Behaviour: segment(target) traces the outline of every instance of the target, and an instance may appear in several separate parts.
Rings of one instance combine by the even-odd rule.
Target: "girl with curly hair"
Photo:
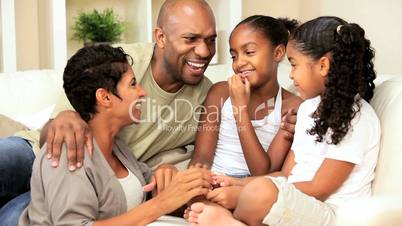
[[[299,107],[293,145],[281,170],[264,177],[253,180],[249,178],[241,180],[227,177],[219,177],[227,185],[244,185],[233,214],[222,208],[196,203],[191,206],[190,222],[197,225],[268,225],[272,226],[283,225],[335,225],[337,206],[345,204],[352,199],[370,196],[372,183],[380,144],[380,122],[369,102],[373,96],[375,73],[373,65],[374,52],[365,36],[365,31],[357,24],[349,23],[337,17],[320,17],[302,24],[292,32],[287,49],[288,58],[293,68],[290,76],[304,101]]]

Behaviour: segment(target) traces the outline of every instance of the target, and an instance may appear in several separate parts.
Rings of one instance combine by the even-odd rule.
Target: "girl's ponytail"
[[[287,29],[289,34],[290,34],[296,29],[299,24],[299,21],[295,20],[296,19],[282,18],[278,18],[278,21],[282,23],[286,28]]]
[[[363,59],[363,84],[361,85],[361,89],[359,93],[362,98],[369,102],[373,96],[375,87],[374,81],[376,78],[376,73],[374,69],[374,65],[373,60],[375,56],[375,50],[371,47],[371,43],[369,39],[364,38],[364,34],[363,32],[364,43],[365,43]]]
[[[350,77],[356,77],[356,87],[358,87],[358,92],[359,96],[369,102],[373,96],[375,87],[374,82],[376,75],[373,62],[374,56],[374,51],[371,46],[369,40],[365,38],[365,31],[357,24],[352,23],[352,24],[339,25],[336,30],[335,40],[336,44],[334,50],[334,57],[337,52],[343,52],[343,54],[348,56],[349,59],[344,59],[340,58],[336,63],[345,65],[354,64],[349,66],[351,70],[352,68],[355,75]]]

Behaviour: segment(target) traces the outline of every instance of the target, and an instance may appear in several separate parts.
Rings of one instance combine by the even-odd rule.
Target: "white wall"
[[[39,68],[39,34],[38,11],[38,4],[36,0],[16,0],[15,3],[16,31],[17,69],[20,70],[34,69]]]
[[[255,14],[263,14],[278,17],[289,17],[305,21],[321,15],[336,15],[349,21],[361,24],[376,51],[375,67],[379,73],[396,74],[402,75],[402,0],[388,0],[384,1],[372,0],[244,0],[208,0],[215,11],[218,26],[219,44],[219,64],[208,69],[214,81],[222,80],[226,78],[230,72],[230,66],[221,63],[230,63],[227,57],[227,39],[231,28],[231,24],[239,22],[236,18],[243,18]],[[50,68],[52,64],[52,51],[49,44],[49,32],[48,0],[15,0],[16,13],[17,47],[17,62],[18,70]],[[112,7],[123,20],[128,20],[128,31],[123,38],[123,41],[131,42],[136,41],[143,41],[147,39],[148,31],[140,32],[144,25],[142,12],[138,13],[133,16],[133,12],[139,5],[151,0],[67,0],[67,28],[72,27],[73,19],[79,10],[96,8],[101,10],[107,7]],[[70,39],[72,35],[70,29],[67,33],[68,47],[68,56],[72,55],[83,44]],[[152,0],[154,14],[151,16],[154,25],[157,11],[164,0]],[[230,8],[239,3],[241,12],[238,16],[232,14]],[[232,21],[227,22],[228,18]]]
[[[243,3],[243,18],[255,14],[263,14],[278,17],[286,16],[298,19],[304,22],[319,16],[329,15],[341,17],[349,22],[359,23],[365,29],[367,38],[371,40],[372,44],[376,51],[375,67],[378,73],[402,75],[402,14],[402,0],[389,0],[385,1],[371,0],[339,0],[335,1],[331,0],[272,0],[268,1],[252,0],[245,0]]]
[[[322,0],[319,9],[321,15],[336,15],[348,21],[360,24],[366,30],[366,35],[371,41],[373,46],[376,50],[376,54],[375,67],[379,73],[394,74],[402,75],[402,40],[402,1],[398,0],[376,1],[378,0],[340,0],[336,1],[326,0]],[[310,19],[314,17],[307,9],[305,14],[303,15],[305,19]]]
[[[120,19],[124,21],[128,21],[127,25],[129,30],[135,30],[132,28],[138,25],[128,19],[129,15],[128,14],[130,7],[126,7],[129,5],[129,0],[109,1],[111,0],[67,0],[66,4],[67,30],[67,34],[68,58],[72,55],[79,49],[83,47],[83,43],[73,39],[72,40],[73,34],[71,27],[75,24],[75,19],[79,14],[79,12],[89,12],[95,9],[102,11],[107,8],[113,8],[114,12],[118,14]],[[125,32],[125,36],[122,37],[123,41],[133,39],[133,32]]]

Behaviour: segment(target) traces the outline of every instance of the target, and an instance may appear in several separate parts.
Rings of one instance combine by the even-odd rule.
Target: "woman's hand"
[[[160,203],[160,207],[163,208],[165,213],[169,213],[175,210],[185,204],[194,197],[201,195],[206,195],[211,188],[212,178],[211,172],[207,169],[203,168],[195,167],[177,173],[173,178],[170,184],[160,193],[154,199],[158,200],[158,203]]]
[[[174,177],[178,172],[177,168],[173,165],[167,164],[162,164],[155,170],[154,175],[156,182],[156,190],[154,191],[154,195],[158,195],[160,193],[170,184]]]

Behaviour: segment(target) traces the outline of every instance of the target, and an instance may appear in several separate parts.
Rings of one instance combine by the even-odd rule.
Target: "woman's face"
[[[135,75],[131,67],[129,65],[127,72],[125,72],[117,85],[117,92],[119,97],[112,95],[113,101],[112,111],[113,111],[115,116],[119,118],[124,122],[128,124],[137,123],[140,121],[141,113],[141,106],[144,101],[145,92],[143,89],[136,81]]]

